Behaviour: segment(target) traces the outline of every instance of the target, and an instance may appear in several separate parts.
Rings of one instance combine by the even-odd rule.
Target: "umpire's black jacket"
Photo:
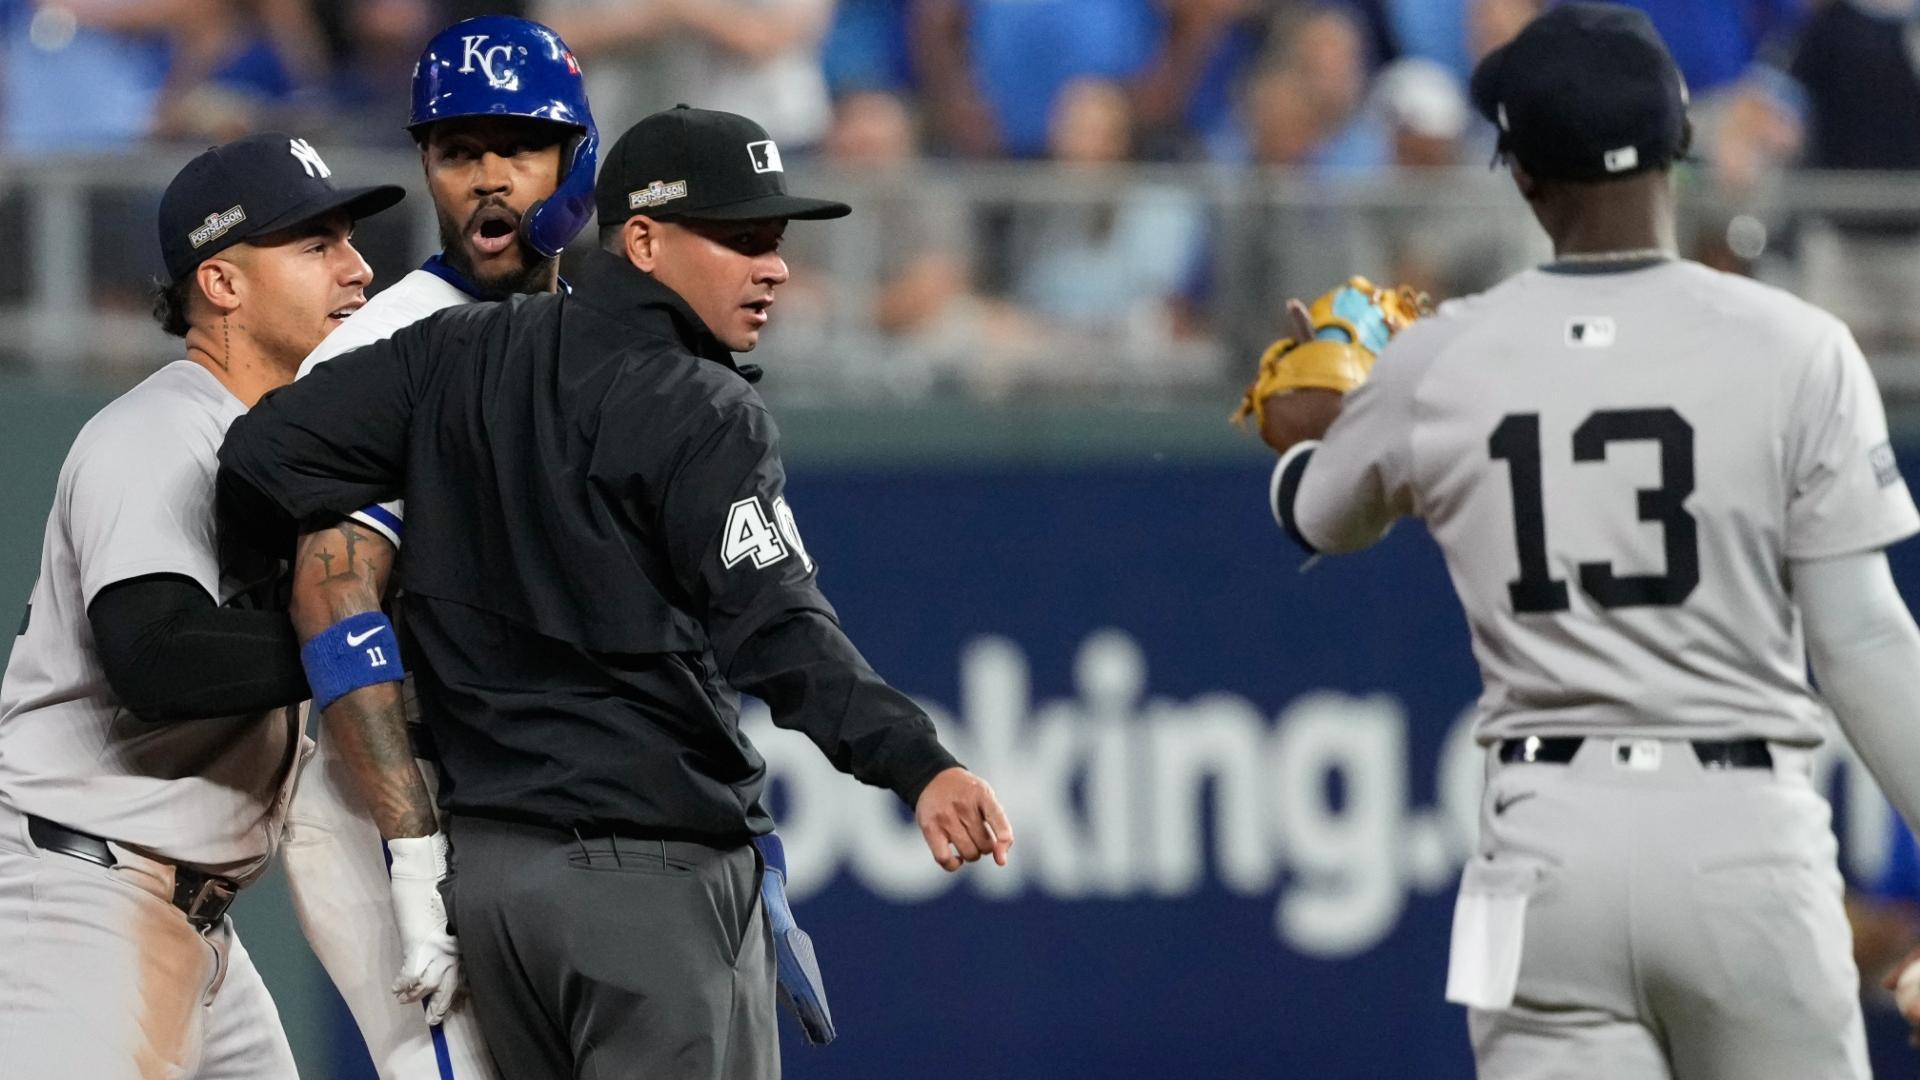
[[[749,379],[679,296],[616,256],[595,250],[570,295],[546,294],[447,309],[380,342],[331,360],[294,385],[273,392],[232,425],[220,454],[223,522],[316,528],[379,500],[406,499],[406,529],[398,570],[420,704],[439,747],[446,812],[730,844],[767,831],[763,760],[739,730],[736,687],[768,701],[777,724],[805,732],[837,766],[912,803],[934,775],[953,764],[924,713],[871,670],[839,628],[785,504],[776,426]]]

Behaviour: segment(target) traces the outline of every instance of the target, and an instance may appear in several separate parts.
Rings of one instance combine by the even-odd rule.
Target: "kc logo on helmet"
[[[784,172],[779,150],[771,139],[749,143],[747,147],[756,173]]]
[[[477,68],[485,76],[491,86],[499,89],[519,90],[518,72],[509,67],[504,70],[496,70],[496,65],[510,62],[516,47],[510,44],[484,46],[490,35],[465,35],[461,38],[463,45],[463,65],[457,69],[460,74],[472,74]],[[519,51],[526,52],[523,46]]]

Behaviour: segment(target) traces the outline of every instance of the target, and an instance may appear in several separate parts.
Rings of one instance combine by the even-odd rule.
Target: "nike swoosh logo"
[[[374,627],[357,636],[350,632],[346,636],[346,642],[349,647],[357,647],[373,636],[381,632],[386,627]]]
[[[1504,813],[1508,808],[1517,803],[1536,796],[1538,792],[1525,792],[1496,799],[1493,810],[1496,816]]]

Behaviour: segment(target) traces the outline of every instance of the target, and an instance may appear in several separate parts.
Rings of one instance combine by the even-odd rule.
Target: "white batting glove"
[[[391,990],[403,1004],[427,999],[427,1022],[436,1025],[444,1021],[463,982],[457,943],[448,929],[445,903],[438,886],[448,870],[448,844],[445,835],[437,832],[427,837],[389,839],[386,843],[390,859],[390,890],[403,952],[403,964]]]

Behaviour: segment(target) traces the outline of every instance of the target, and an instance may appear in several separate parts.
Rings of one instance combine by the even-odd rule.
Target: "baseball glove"
[[[1304,388],[1322,388],[1347,393],[1366,380],[1378,354],[1395,334],[1418,318],[1431,313],[1430,297],[1409,287],[1382,288],[1357,275],[1314,301],[1302,314],[1294,301],[1298,337],[1281,338],[1266,349],[1261,358],[1257,377],[1249,387],[1232,419],[1243,426],[1250,415],[1256,431],[1263,425],[1265,402],[1269,397]]]

